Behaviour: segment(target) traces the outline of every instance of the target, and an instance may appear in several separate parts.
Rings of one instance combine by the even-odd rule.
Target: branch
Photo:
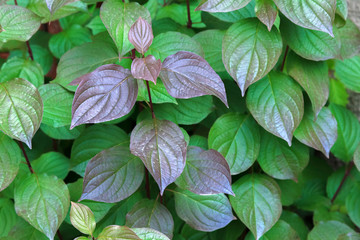
[[[18,141],[18,144],[23,153],[24,156],[26,160],[27,165],[32,175],[34,172],[30,162],[25,150],[23,145],[22,142]]]
[[[187,18],[188,16],[187,28],[191,28],[192,27],[192,23],[190,9],[190,5],[189,0],[186,0],[187,8]]]
[[[289,46],[286,46],[286,47],[283,60],[280,70],[282,72],[284,68],[287,56],[289,50]]]
[[[333,203],[340,192],[347,178],[349,177],[351,170],[354,166],[354,162],[350,162],[347,167],[345,171],[344,177],[342,179],[339,186],[338,187],[336,191],[331,200],[331,203]]]

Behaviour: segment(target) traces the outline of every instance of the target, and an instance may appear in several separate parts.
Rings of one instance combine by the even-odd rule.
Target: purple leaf
[[[207,151],[195,146],[189,146],[187,153],[186,165],[184,170],[180,177],[176,180],[176,184],[183,189],[187,189],[197,194],[201,194],[205,195],[210,194],[216,194],[221,193],[234,194],[231,188],[231,178],[230,169],[228,164],[223,156],[218,152],[212,149]]]
[[[168,56],[163,63],[163,67],[160,73],[160,77],[170,95],[176,98],[181,98],[186,99],[206,95],[213,95],[217,97],[227,106],[228,106],[224,84],[219,76],[203,58],[191,52],[180,51],[173,55]]]
[[[131,74],[132,74],[134,78],[141,79],[154,82],[155,85],[156,83],[157,77],[159,76],[161,69],[162,65],[161,60],[156,60],[155,56],[149,55],[147,57],[143,58],[137,58],[132,62],[131,69]]]
[[[181,129],[175,123],[165,120],[158,120],[145,120],[136,125],[131,134],[130,141],[130,147],[131,153],[140,158],[159,186],[161,195],[167,186],[176,180],[181,174],[185,166],[186,152],[186,143]]]
[[[129,41],[133,44],[136,50],[143,55],[149,48],[152,43],[154,37],[153,34],[151,25],[145,20],[143,18],[139,17],[137,20],[131,27],[128,34]]]
[[[78,125],[86,123],[96,123],[108,121],[119,118],[129,113],[136,101],[138,91],[137,82],[131,75],[130,70],[125,69],[121,66],[114,64],[110,64],[99,67],[94,71],[81,77],[82,79],[75,93],[72,109],[72,118],[71,129]]]

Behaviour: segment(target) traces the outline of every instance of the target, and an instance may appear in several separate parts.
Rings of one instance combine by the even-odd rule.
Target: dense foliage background
[[[360,122],[348,108],[348,92],[360,93],[360,30],[349,18],[346,0],[212,0],[202,1],[154,0],[133,2],[117,0],[81,0],[0,0],[0,240],[82,239],[207,240],[269,239],[333,240],[360,239]]]

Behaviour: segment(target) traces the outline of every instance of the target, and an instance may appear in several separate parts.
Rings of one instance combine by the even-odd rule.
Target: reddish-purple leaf
[[[217,97],[227,106],[228,106],[224,84],[219,76],[204,59],[196,54],[189,52],[181,51],[169,56],[163,61],[163,67],[160,73],[160,77],[170,95],[176,98],[181,98],[186,99],[206,95],[213,95]]]
[[[187,153],[186,165],[183,172],[180,177],[176,179],[176,184],[183,189],[187,189],[197,194],[203,195],[212,194],[225,193],[230,194],[234,194],[231,188],[231,178],[230,169],[228,164],[224,157],[218,152],[212,149],[207,151],[195,146],[189,146]]]
[[[136,22],[132,25],[129,31],[128,37],[130,42],[134,45],[135,48],[139,53],[144,54],[149,48],[152,43],[154,37],[153,34],[151,25],[145,20],[143,18],[139,17]]]
[[[129,70],[115,64],[110,64],[99,67],[94,71],[81,77],[82,79],[75,93],[72,109],[72,118],[71,129],[78,125],[86,123],[96,123],[108,121],[119,118],[129,113],[136,101],[138,91],[137,82],[132,76]]]
[[[145,120],[136,125],[131,134],[130,143],[130,147],[131,153],[140,158],[159,186],[162,195],[166,187],[177,179],[181,174],[185,166],[186,152],[186,143],[181,129],[175,123],[165,120]]]
[[[161,60],[156,60],[155,56],[149,55],[147,57],[143,58],[135,58],[131,66],[131,74],[132,74],[134,78],[141,79],[154,82],[155,85],[156,83],[157,77],[159,76],[161,69],[162,65]]]

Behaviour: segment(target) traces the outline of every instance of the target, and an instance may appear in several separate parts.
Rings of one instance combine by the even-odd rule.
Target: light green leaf
[[[275,21],[278,14],[277,8],[273,1],[271,0],[256,0],[255,11],[257,17],[262,23],[266,25],[269,31],[271,31],[271,29]]]
[[[196,10],[199,10],[209,12],[229,12],[240,9],[246,6],[251,0],[202,0]]]
[[[156,20],[169,18],[173,20],[183,26],[186,26],[188,21],[187,14],[187,6],[186,4],[182,4],[172,3],[173,4],[166,5],[160,8],[158,11],[156,15]],[[190,2],[190,16],[193,24],[192,25],[193,28],[201,28],[205,27],[205,25],[202,21],[201,17],[201,13],[200,11],[196,11],[195,9],[197,5],[197,1],[193,2]]]
[[[297,214],[293,212],[287,211],[283,211],[281,216],[280,219],[283,220],[289,224],[298,234],[301,240],[306,240],[309,230],[307,226],[304,222],[302,218]]]
[[[341,47],[340,51],[341,59],[345,59],[353,57],[359,54],[360,52],[360,30],[358,26],[349,19],[348,19],[343,27],[337,29],[336,36],[339,40],[341,43]],[[341,0],[337,0],[338,2]]]
[[[355,231],[348,226],[340,222],[336,221],[328,221],[324,222],[321,222],[314,227],[310,232],[307,239],[310,240],[325,240],[323,239],[330,240],[337,240],[342,234],[355,233]]]
[[[125,226],[122,226],[112,225],[103,229],[103,230],[99,235],[97,239],[98,240],[141,240],[131,229]]]
[[[92,235],[95,229],[96,225],[95,218],[93,213],[90,208],[85,205],[79,203],[71,202],[70,219],[73,226],[81,232],[85,234]]]
[[[150,92],[152,98],[152,102],[155,103],[173,103],[177,104],[177,100],[168,93],[163,83],[162,83],[160,78],[158,78],[156,84],[152,83],[154,82],[149,82]],[[138,96],[137,101],[149,101],[149,98],[146,85],[144,81],[142,80],[138,80]]]
[[[338,79],[349,89],[356,92],[360,93],[360,56],[355,56],[355,57],[341,61],[342,60],[337,60],[335,64],[335,74]]]
[[[37,174],[40,174],[45,173],[50,176],[54,175],[61,179],[65,179],[68,173],[70,165],[69,159],[62,154],[58,152],[49,152],[43,154],[37,159],[33,161],[31,163],[34,170]]]
[[[229,22],[233,23],[237,22],[242,19],[254,17],[256,17],[255,10],[254,12],[255,6],[255,0],[253,0],[244,7],[240,9],[234,11],[226,12],[215,12],[209,13],[213,16],[225,22]]]
[[[89,28],[90,28],[94,36],[95,35],[99,33],[107,31],[107,30],[100,17],[101,16],[96,16],[85,26]]]
[[[45,134],[54,139],[63,140],[69,140],[76,139],[81,133],[85,128],[85,125],[78,126],[71,130],[70,129],[70,125],[57,128],[55,128],[53,127],[42,123],[40,127],[41,131],[43,131]]]
[[[133,231],[143,240],[171,240],[166,235],[162,234],[162,233],[150,228],[132,228]]]
[[[10,231],[15,224],[18,217],[14,209],[14,204],[10,199],[4,198],[0,198],[0,238],[5,237],[7,237]]]
[[[263,240],[282,239],[295,240],[299,240],[300,238],[297,232],[286,222],[282,220],[279,220],[266,234],[259,239],[259,240]],[[253,240],[254,236],[250,233],[246,236],[245,240]]]
[[[331,79],[330,82],[330,87],[329,102],[332,103],[345,107],[348,104],[349,100],[349,96],[343,83],[335,79]]]

